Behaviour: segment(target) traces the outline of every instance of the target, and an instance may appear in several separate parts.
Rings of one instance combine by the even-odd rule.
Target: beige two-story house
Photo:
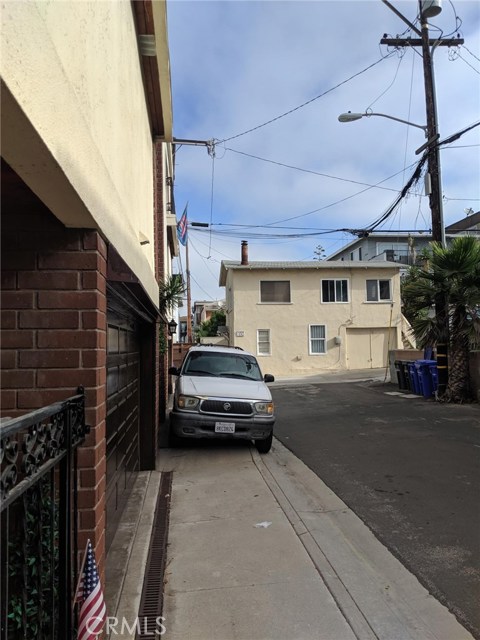
[[[387,262],[376,263],[329,261],[294,262],[250,262],[243,254],[241,262],[222,261],[219,284],[226,288],[226,316],[230,345],[240,347],[256,354],[264,371],[280,376],[296,374],[314,374],[323,370],[367,369],[387,366],[388,352],[401,345],[400,265]]]

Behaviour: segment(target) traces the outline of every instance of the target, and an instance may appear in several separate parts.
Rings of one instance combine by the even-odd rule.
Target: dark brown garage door
[[[107,417],[106,421],[107,485],[107,521],[106,546],[108,550],[118,525],[126,499],[135,479],[133,475],[140,468],[139,453],[139,423],[140,355],[139,326],[133,315],[126,311],[123,315],[109,308],[108,313],[107,375]]]

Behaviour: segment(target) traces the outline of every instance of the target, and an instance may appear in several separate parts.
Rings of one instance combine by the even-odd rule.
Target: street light
[[[367,111],[364,113],[354,113],[350,112],[343,113],[338,116],[338,120],[343,123],[348,122],[355,121],[365,117],[378,116],[386,118],[412,126],[423,130],[426,137],[427,137],[427,125],[419,125],[396,117],[381,113],[378,113]]]
[[[440,168],[438,156],[438,149],[432,145],[440,138],[438,132],[434,131],[433,135],[420,147],[415,152],[417,155],[426,149],[429,149],[429,170],[428,174],[429,180],[425,181],[426,189],[426,195],[430,195],[430,205],[432,217],[432,230],[436,230],[432,235],[433,239],[439,241],[444,247],[446,246],[441,193],[441,181]],[[421,125],[390,115],[368,111],[363,113],[349,112],[338,115],[338,120],[343,123],[359,120],[364,117],[379,116],[411,126],[422,129],[427,139],[429,134],[429,129],[428,125]],[[432,146],[432,150],[428,148]]]

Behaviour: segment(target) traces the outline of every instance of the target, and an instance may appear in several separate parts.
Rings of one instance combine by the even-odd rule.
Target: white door
[[[347,368],[353,369],[380,368],[386,366],[388,362],[388,351],[397,347],[396,337],[396,329],[374,328],[353,329],[351,328],[347,330]]]

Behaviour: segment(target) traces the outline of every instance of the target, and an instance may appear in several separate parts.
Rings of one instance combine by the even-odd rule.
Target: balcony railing
[[[17,418],[4,420],[0,427],[0,450],[1,536],[0,555],[1,595],[0,640],[63,640],[75,638],[73,591],[77,581],[77,446],[83,442],[88,429],[85,424],[85,401],[83,389],[79,388],[78,395]]]
[[[411,266],[417,264],[417,259],[416,255],[408,250],[409,249],[401,250],[387,249],[371,258],[370,261],[386,261],[398,263],[405,265]]]

